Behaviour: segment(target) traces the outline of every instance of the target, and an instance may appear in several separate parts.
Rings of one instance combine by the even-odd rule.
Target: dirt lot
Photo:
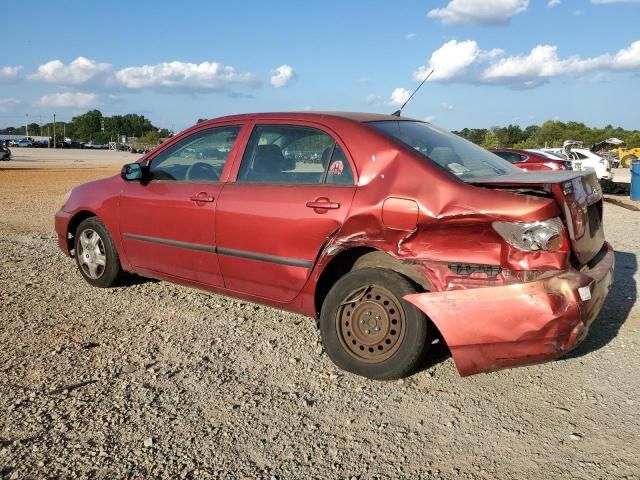
[[[71,185],[115,172],[134,155],[105,152],[15,151],[16,162],[0,163],[0,478],[320,478],[466,478],[473,479],[546,478],[599,479],[640,478],[640,422],[638,394],[640,387],[640,310],[637,306],[640,213],[605,204],[606,235],[616,248],[617,275],[612,292],[586,341],[566,359],[549,364],[460,378],[445,348],[436,346],[433,358],[422,371],[402,382],[373,382],[338,371],[323,352],[313,320],[163,282],[140,282],[129,287],[109,290],[91,289],[76,271],[74,262],[58,253],[52,231],[52,216]]]

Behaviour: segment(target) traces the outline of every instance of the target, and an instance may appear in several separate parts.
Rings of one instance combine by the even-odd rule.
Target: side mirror
[[[135,181],[142,180],[143,176],[143,171],[141,165],[138,163],[131,163],[125,164],[122,168],[121,173],[121,177],[126,181]]]

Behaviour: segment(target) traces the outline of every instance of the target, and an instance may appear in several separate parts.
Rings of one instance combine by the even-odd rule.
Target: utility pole
[[[24,115],[26,116],[25,129],[27,139],[29,138],[28,129],[28,114]]]
[[[55,128],[56,124],[56,115],[54,112],[53,117],[53,143],[54,145],[53,147],[55,150],[56,146],[56,132]]]

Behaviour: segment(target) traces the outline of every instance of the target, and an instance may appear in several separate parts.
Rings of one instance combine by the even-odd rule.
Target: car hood
[[[606,147],[614,146],[618,146],[623,145],[624,141],[614,137],[607,139],[597,143],[591,146],[590,151],[595,153],[602,149]]]

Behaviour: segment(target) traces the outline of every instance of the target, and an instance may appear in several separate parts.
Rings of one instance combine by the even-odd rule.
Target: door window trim
[[[227,182],[239,185],[301,187],[321,187],[352,188],[357,186],[358,182],[358,174],[353,160],[349,151],[339,136],[326,126],[312,122],[297,120],[275,119],[271,120],[267,119],[261,119],[257,120],[253,120],[246,126],[246,130],[242,140],[242,148],[235,157],[236,161],[230,174]],[[265,126],[286,126],[304,128],[312,128],[320,131],[331,137],[334,141],[332,155],[335,150],[336,145],[342,149],[352,173],[352,184],[335,184],[325,183],[328,169],[328,165],[323,174],[323,183],[295,183],[273,182],[255,182],[239,181],[238,178],[244,154],[249,146],[249,142],[253,133],[257,127],[262,127]]]
[[[204,131],[227,127],[240,127],[237,137],[226,159],[225,164],[217,181],[209,181],[195,180],[193,181],[181,180],[149,179],[145,182],[157,184],[163,183],[170,184],[203,184],[214,185],[223,184],[227,182],[235,164],[235,160],[241,147],[244,147],[246,131],[248,123],[245,119],[240,121],[231,121],[213,124],[199,124],[188,129],[177,135],[155,149],[147,156],[141,158],[137,161],[146,168],[150,168],[152,162],[160,155],[168,149],[190,136],[198,134]]]

